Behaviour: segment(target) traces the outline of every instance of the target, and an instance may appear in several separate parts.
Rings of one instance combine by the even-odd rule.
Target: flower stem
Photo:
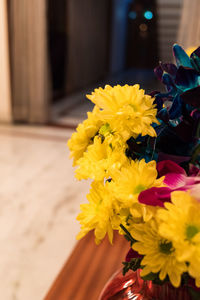
[[[128,237],[129,240],[132,244],[136,242],[136,241],[131,235],[127,229],[121,224],[120,225],[120,226],[124,232],[125,232],[127,237]]]

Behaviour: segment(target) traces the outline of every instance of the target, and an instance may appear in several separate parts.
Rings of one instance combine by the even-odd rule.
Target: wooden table
[[[129,244],[123,236],[118,235],[118,233],[114,233],[114,246],[110,245],[106,238],[99,246],[95,246],[93,232],[90,232],[87,236],[80,241],[75,248],[70,257],[58,275],[50,290],[44,300],[97,300],[102,289],[107,281],[113,273],[122,267],[122,263],[125,259],[126,254],[129,249]]]

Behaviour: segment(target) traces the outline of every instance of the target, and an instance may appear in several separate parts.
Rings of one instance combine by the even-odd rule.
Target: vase
[[[140,270],[135,271],[129,270],[123,277],[122,269],[114,274],[107,283],[104,288],[100,295],[99,300],[131,300],[129,299],[136,300],[192,300],[191,295],[189,291],[188,286],[182,286],[178,288],[174,288],[169,282],[164,283],[163,285],[159,285],[155,284],[151,281],[144,281],[140,276]]]

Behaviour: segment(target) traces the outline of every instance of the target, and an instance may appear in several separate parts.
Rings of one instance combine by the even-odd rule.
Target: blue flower
[[[200,47],[195,50],[189,57],[183,49],[179,45],[175,44],[173,47],[173,51],[176,62],[176,65],[169,63],[161,63],[154,71],[158,78],[166,87],[167,93],[160,93],[156,94],[156,101],[160,103],[162,100],[163,104],[167,101],[172,105],[168,105],[167,113],[169,114],[169,119],[173,120],[180,117],[183,111],[183,106],[188,103],[188,111],[191,112],[195,108],[200,108]]]
[[[155,103],[157,104],[158,112],[158,117],[161,122],[161,125],[155,128],[158,134],[157,142],[156,146],[159,150],[170,154],[191,156],[193,150],[199,142],[199,127],[200,115],[199,111],[200,107],[200,47],[195,50],[189,57],[183,49],[179,45],[175,44],[173,47],[173,53],[175,58],[176,64],[168,63],[160,63],[158,67],[156,67],[154,71],[158,79],[166,86],[166,93],[153,92],[152,94],[155,98]]]

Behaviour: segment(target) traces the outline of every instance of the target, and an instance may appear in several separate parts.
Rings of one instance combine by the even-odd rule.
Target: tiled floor
[[[85,196],[88,191],[88,182],[78,182],[74,179],[72,165],[68,157],[69,153],[66,144],[68,138],[71,134],[71,130],[39,127],[11,126],[0,125],[0,168],[1,180],[0,197],[1,201],[0,208],[0,247],[1,251],[0,260],[0,299],[7,300],[42,300],[57,274],[72,250],[76,242],[75,237],[80,227],[75,219],[79,209],[79,204],[85,200]]]

